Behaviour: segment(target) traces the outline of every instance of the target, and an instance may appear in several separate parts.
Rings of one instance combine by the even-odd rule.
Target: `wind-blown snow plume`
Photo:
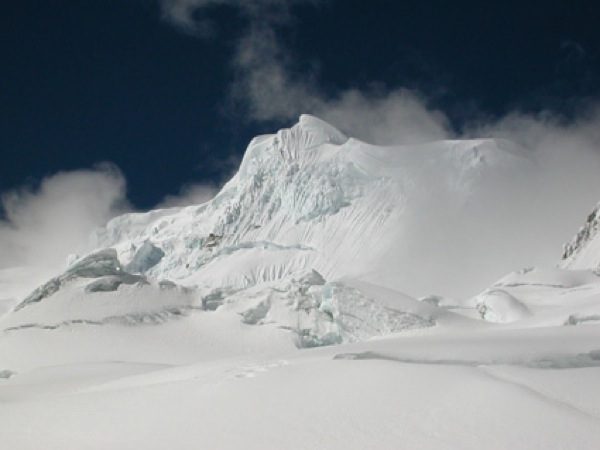
[[[303,73],[299,76],[294,76],[287,53],[281,48],[273,27],[253,25],[240,42],[233,62],[237,77],[231,88],[230,93],[233,101],[241,104],[252,121],[289,121],[306,112],[314,114],[359,138],[378,145],[407,144],[448,138],[452,135],[447,117],[440,111],[430,109],[422,95],[404,88],[390,90],[381,89],[366,93],[358,90],[341,91],[329,97],[320,90],[315,74]]]
[[[291,121],[303,113],[311,113],[326,120],[355,137],[380,145],[405,144],[444,139],[453,136],[447,117],[441,112],[429,107],[425,98],[417,92],[402,88],[392,89],[374,88],[369,92],[363,92],[355,89],[345,90],[326,95],[319,86],[316,73],[306,71],[296,72],[292,69],[294,65],[288,50],[283,48],[273,22],[266,20],[253,20],[243,38],[239,41],[233,62],[236,78],[230,89],[231,99],[241,105],[250,119],[257,121]]]
[[[217,185],[187,184],[181,187],[178,195],[168,195],[155,207],[156,209],[185,206],[204,203],[214,198],[219,191],[219,187]]]
[[[112,217],[127,210],[127,203],[125,199],[125,181],[123,175],[114,165],[102,164],[93,169],[58,173],[42,180],[38,188],[24,187],[2,194],[2,207],[5,217],[0,223],[0,268],[19,265],[63,268],[67,257],[71,253],[88,250],[87,246],[91,232],[97,227],[103,225]]]
[[[522,153],[534,160],[536,164],[524,182],[503,186],[499,193],[504,194],[511,203],[510,214],[517,220],[521,217],[528,218],[535,214],[543,216],[545,221],[539,221],[538,228],[551,235],[560,229],[563,236],[570,229],[572,235],[580,224],[573,222],[575,216],[581,222],[600,193],[600,183],[597,175],[600,168],[600,108],[596,107],[583,112],[576,120],[566,121],[552,114],[529,115],[517,113],[512,113],[495,122],[472,128],[464,134],[468,137],[484,135],[507,139],[520,144]],[[539,239],[545,239],[548,246],[551,242],[542,234]]]
[[[214,198],[225,184],[236,174],[241,162],[241,158],[236,155],[232,155],[226,159],[208,158],[198,166],[203,167],[207,167],[211,171],[218,172],[219,175],[217,179],[209,182],[199,183],[186,183],[181,186],[178,193],[174,195],[167,195],[157,204],[151,209],[158,209],[174,207],[182,207],[192,205],[198,205],[206,202]]]

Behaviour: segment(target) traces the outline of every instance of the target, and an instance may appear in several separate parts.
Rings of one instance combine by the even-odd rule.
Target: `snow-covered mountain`
[[[118,216],[95,234],[97,252],[75,261],[65,274],[50,280],[22,301],[4,322],[9,330],[32,326],[55,327],[75,323],[153,320],[182,314],[194,309],[231,309],[242,316],[242,323],[273,323],[294,333],[294,341],[301,347],[354,341],[407,329],[432,326],[448,314],[443,310],[400,293],[392,301],[381,304],[365,297],[356,286],[367,283],[402,292],[434,287],[443,290],[477,276],[475,268],[467,274],[456,274],[457,259],[477,256],[438,237],[441,231],[449,227],[455,232],[454,239],[476,241],[482,237],[468,235],[474,230],[454,228],[452,221],[468,222],[474,204],[490,200],[488,186],[509,172],[512,176],[525,163],[510,142],[494,140],[450,141],[403,147],[375,147],[347,137],[337,129],[315,117],[304,115],[294,127],[254,139],[249,145],[238,172],[213,200],[201,205]],[[114,310],[114,304],[129,290],[131,298],[152,298],[157,300],[132,301]],[[92,312],[83,298],[97,298],[96,304],[108,303]],[[482,271],[495,266],[497,262],[491,259],[477,263]]]
[[[555,268],[503,269],[517,251],[527,258],[527,241],[536,238],[528,223],[506,223],[506,209],[516,205],[498,196],[498,188],[527,175],[532,162],[511,142],[494,139],[437,142],[413,146],[376,147],[348,137],[322,120],[304,115],[294,127],[252,140],[237,173],[215,198],[205,204],[124,215],[114,219],[93,235],[96,251],[71,259],[65,272],[48,280],[0,316],[0,440],[5,448],[242,448],[596,448],[600,438],[600,397],[595,386],[600,370],[600,289],[597,209],[566,251],[565,261]],[[498,225],[512,227],[508,237],[497,235]]]
[[[499,178],[516,177],[524,162],[510,142],[494,140],[450,141],[403,147],[376,147],[347,137],[325,122],[305,114],[295,126],[272,135],[255,138],[249,145],[238,172],[213,200],[204,205],[121,216],[111,221],[96,237],[98,248],[115,247],[123,264],[154,278],[166,278],[179,283],[241,288],[296,275],[314,269],[327,279],[358,278],[417,295],[429,294],[432,290],[454,295],[473,294],[476,289],[471,283],[466,290],[467,279],[482,278],[491,281],[501,274],[491,259],[469,263],[471,271],[468,277],[454,272],[457,260],[477,259],[471,249],[489,239],[485,232],[456,225],[476,216],[478,202],[494,202],[490,191]],[[486,243],[490,251],[507,243]],[[444,228],[455,232],[450,243]]]

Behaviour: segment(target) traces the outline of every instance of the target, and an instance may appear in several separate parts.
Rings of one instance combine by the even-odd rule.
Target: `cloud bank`
[[[547,116],[533,116],[514,113],[496,122],[472,129],[460,137],[495,137],[502,150],[518,156],[513,165],[488,168],[485,176],[477,185],[477,190],[464,202],[446,195],[443,189],[445,173],[435,172],[420,180],[424,193],[417,210],[411,211],[408,226],[412,227],[410,242],[404,252],[398,253],[395,259],[398,277],[407,279],[405,285],[415,288],[412,292],[422,295],[428,292],[445,295],[473,295],[509,272],[530,266],[553,266],[560,261],[562,246],[571,239],[600,197],[600,109],[569,123]]]
[[[1,202],[4,219],[0,221],[0,268],[16,266],[44,267],[59,270],[65,267],[67,256],[71,253],[89,251],[90,235],[95,228],[103,225],[111,218],[128,210],[128,204],[125,197],[125,180],[118,168],[109,164],[101,164],[90,170],[81,170],[57,173],[42,180],[38,186],[18,188],[2,194]]]

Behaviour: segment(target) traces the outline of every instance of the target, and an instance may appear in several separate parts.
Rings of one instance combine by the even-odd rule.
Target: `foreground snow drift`
[[[16,352],[31,351],[29,343],[38,341],[43,349],[55,351],[45,366],[18,371],[15,375],[0,381],[0,441],[9,449],[117,448],[124,449],[271,448],[499,449],[556,448],[595,449],[600,441],[600,396],[594,386],[600,374],[599,327],[545,328],[507,332],[501,329],[438,332],[431,329],[384,340],[298,351],[269,345],[267,338],[246,333],[241,348],[226,342],[237,337],[230,329],[212,329],[203,337],[199,336],[203,323],[187,318],[175,328],[168,324],[147,333],[148,328],[101,328],[87,335],[78,333],[79,349],[90,349],[94,354],[71,355],[70,362],[55,363],[74,351],[72,331],[60,330],[54,333],[30,330],[3,338],[0,352],[5,356],[7,344]]]

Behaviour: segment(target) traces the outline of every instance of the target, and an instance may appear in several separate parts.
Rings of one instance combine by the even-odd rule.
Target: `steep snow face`
[[[600,266],[600,237],[598,231],[600,228],[600,204],[598,204],[588,216],[586,221],[570,243],[566,244],[564,249],[563,260],[560,264],[561,267],[572,269],[598,269]]]
[[[454,226],[463,215],[475,214],[473,206],[488,199],[485,186],[493,184],[497,177],[522,165],[509,142],[496,140],[450,141],[413,146],[377,147],[347,137],[330,125],[314,117],[304,115],[294,127],[254,139],[249,145],[238,172],[213,200],[203,205],[122,216],[113,220],[96,235],[98,248],[115,247],[124,266],[151,277],[171,279],[185,285],[202,285],[243,288],[288,277],[314,269],[330,281],[348,277],[360,278],[414,294],[428,294],[430,289],[456,295],[476,292],[473,286],[464,287],[467,275],[452,273],[460,251],[440,251],[441,246],[451,244],[439,241],[439,230],[446,226]],[[479,239],[475,230],[460,228],[455,244]],[[479,260],[471,269],[484,273],[490,268]],[[155,247],[154,256],[140,264],[139,257]],[[415,264],[415,258],[425,259],[427,264]],[[477,280],[477,273],[470,272],[468,278]],[[486,274],[490,281],[501,274]]]

